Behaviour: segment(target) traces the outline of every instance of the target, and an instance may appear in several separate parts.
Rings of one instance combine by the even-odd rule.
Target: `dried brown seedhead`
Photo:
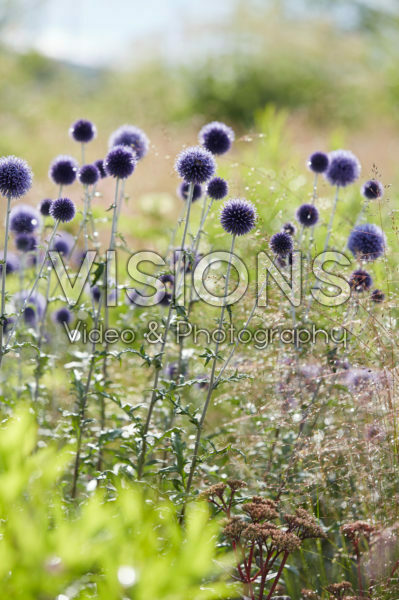
[[[284,518],[288,525],[288,530],[295,533],[301,540],[312,538],[325,538],[326,536],[325,532],[318,524],[313,516],[305,510],[301,508],[297,508],[294,515],[285,513]]]
[[[352,591],[352,587],[351,583],[347,581],[344,581],[340,583],[331,584],[327,587],[327,591],[331,594],[331,598],[339,598],[337,599],[342,600],[344,599],[344,595],[346,591]]]
[[[376,526],[372,525],[365,521],[359,521],[354,522],[346,524],[341,527],[341,532],[353,542],[358,541],[362,537],[369,541],[372,534],[376,531]]]

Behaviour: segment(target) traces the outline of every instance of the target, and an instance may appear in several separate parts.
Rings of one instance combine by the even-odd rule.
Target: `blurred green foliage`
[[[69,449],[58,450],[54,445],[37,448],[37,432],[33,416],[26,411],[20,411],[1,428],[0,445],[0,579],[1,598],[5,600],[42,600],[76,598],[83,599],[96,597],[100,600],[118,600],[123,599],[145,600],[152,598],[167,600],[203,600],[226,597],[232,588],[217,580],[223,563],[214,564],[215,542],[218,527],[214,521],[210,523],[207,509],[198,503],[189,510],[185,531],[178,524],[175,511],[169,503],[145,497],[138,488],[124,487],[112,488],[112,492],[96,491],[89,495],[79,508],[67,506],[62,496],[60,482],[70,459]]]

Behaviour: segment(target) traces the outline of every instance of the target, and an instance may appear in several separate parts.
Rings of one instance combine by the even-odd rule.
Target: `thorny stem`
[[[199,448],[203,427],[205,419],[215,385],[215,376],[216,366],[220,341],[219,336],[216,342],[208,391],[205,402],[197,429],[196,437],[189,475],[186,488],[186,496],[185,503],[183,507],[183,514],[190,491],[198,457]],[[235,240],[236,235],[232,235],[232,240],[228,265],[225,283],[224,296],[224,300],[221,309],[218,330],[221,331],[223,327],[224,315],[226,307],[226,298],[228,294],[228,290],[230,275],[232,258],[234,250]]]
[[[6,285],[6,269],[8,248],[9,226],[10,215],[11,205],[11,196],[7,196],[7,205],[6,218],[5,229],[4,248],[2,270],[1,295],[1,313],[0,320],[1,318],[0,327],[0,368],[4,352],[3,345],[4,330],[5,320],[5,307]]]
[[[137,468],[137,475],[140,480],[142,475],[147,447],[147,436],[151,421],[152,415],[158,396],[158,385],[160,373],[162,369],[165,350],[167,339],[169,333],[174,305],[172,301],[169,306],[165,328],[160,350],[158,362],[155,372],[151,398],[147,416],[143,431],[142,440],[142,446]],[[184,251],[185,242],[189,223],[190,213],[194,188],[194,184],[190,183],[188,191],[185,224],[178,261],[176,273],[175,290],[176,296],[175,300],[177,303],[177,298],[179,287],[179,280],[181,265],[182,254]],[[181,278],[183,281],[185,274],[185,264]]]

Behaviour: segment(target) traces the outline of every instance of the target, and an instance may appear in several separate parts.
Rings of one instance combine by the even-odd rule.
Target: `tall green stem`
[[[7,209],[6,213],[5,234],[4,247],[2,271],[1,296],[1,301],[0,344],[0,367],[1,365],[4,352],[3,345],[4,330],[5,320],[5,309],[6,287],[6,274],[7,260],[8,248],[9,226],[11,206],[11,198],[9,195],[7,198]]]
[[[215,385],[215,374],[217,361],[217,357],[220,343],[219,335],[215,345],[215,350],[213,360],[208,390],[205,402],[197,429],[193,455],[186,488],[186,503],[190,491],[198,457],[199,448],[203,427],[207,412]],[[233,235],[232,240],[229,260],[225,282],[224,299],[221,309],[218,330],[222,332],[226,305],[226,299],[228,295],[228,289],[231,269],[231,265],[235,242],[235,235]]]
[[[173,306],[173,302],[169,305],[164,334],[161,345],[159,356],[159,361],[155,371],[152,393],[146,421],[144,427],[142,439],[142,446],[138,463],[137,472],[138,478],[141,478],[145,460],[145,456],[147,448],[147,443],[146,439],[151,421],[152,415],[158,396],[158,386],[159,378],[163,365],[163,358],[172,318]],[[186,209],[185,224],[177,266],[175,286],[175,302],[177,302],[180,286],[180,273],[182,259],[189,222],[192,200],[194,189],[194,184],[190,184],[188,192]],[[184,280],[185,272],[185,264],[181,275],[181,279]]]

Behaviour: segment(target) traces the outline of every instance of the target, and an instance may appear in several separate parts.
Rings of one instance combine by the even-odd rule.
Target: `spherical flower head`
[[[232,235],[242,236],[249,233],[255,226],[257,215],[256,210],[253,204],[245,199],[232,199],[225,202],[221,211],[220,220],[222,226],[226,232]]]
[[[210,198],[214,200],[220,200],[227,196],[228,192],[228,184],[224,179],[219,177],[214,177],[208,184],[207,189],[207,193]]]
[[[72,315],[71,311],[67,308],[66,307],[62,307],[54,312],[53,315],[53,319],[55,323],[62,325],[65,323],[70,324],[72,320]]]
[[[88,120],[84,119],[79,119],[70,127],[69,132],[72,138],[76,141],[82,143],[87,143],[93,140],[96,136],[97,132],[96,128],[94,124]]]
[[[73,184],[76,178],[78,170],[78,165],[77,161],[73,158],[69,156],[64,155],[60,155],[54,159],[50,166],[49,173],[49,177],[55,184],[64,186]]]
[[[15,244],[17,249],[22,252],[28,252],[36,250],[37,246],[37,240],[35,236],[31,234],[21,233],[23,234],[18,234],[15,238]]]
[[[24,320],[27,325],[32,326],[36,325],[38,319],[42,317],[44,313],[46,303],[44,298],[39,292],[34,292],[30,297],[24,310],[23,316]],[[24,304],[29,294],[26,290],[21,292],[17,292],[14,296],[14,301],[17,308]]]
[[[130,147],[134,152],[137,160],[141,160],[147,153],[149,148],[149,140],[146,134],[139,128],[132,125],[123,125],[114,132],[111,135],[109,139],[109,148],[120,145]]]
[[[374,200],[382,197],[384,193],[384,188],[381,182],[373,179],[366,182],[362,187],[361,192],[364,197],[369,200]]]
[[[372,286],[373,282],[372,278],[370,274],[363,270],[356,270],[350,275],[349,282],[351,289],[358,293],[364,292],[369,290]]]
[[[11,252],[7,252],[6,271],[6,275],[8,275],[18,271],[20,268],[20,262],[18,257],[15,253]],[[2,251],[0,254],[0,260],[4,262],[4,254]],[[0,274],[2,273],[3,265],[4,264],[0,264]]]
[[[183,181],[178,188],[177,192],[179,196],[180,196],[182,200],[187,201],[188,197],[189,188],[190,184],[186,182]],[[202,186],[198,184],[194,184],[194,186],[192,198],[192,202],[194,202],[199,199],[202,195]]]
[[[47,198],[42,200],[39,206],[39,210],[42,216],[46,217],[50,215],[50,208],[52,204],[52,200]]]
[[[96,160],[94,164],[95,164],[97,168],[101,179],[108,177],[104,167],[104,163],[103,159],[99,159],[97,160]]]
[[[282,228],[282,231],[292,236],[294,236],[296,232],[296,228],[294,224],[290,222],[288,222],[284,224]]]
[[[74,205],[73,201],[68,198],[57,198],[52,204],[50,210],[50,214],[55,221],[60,221],[65,223],[72,221],[76,213],[75,205]]]
[[[221,122],[214,121],[206,125],[200,130],[198,138],[200,143],[213,154],[220,155],[226,153],[231,147],[231,145],[235,138],[234,131],[228,126]]]
[[[323,173],[327,170],[329,163],[329,158],[327,154],[323,152],[315,151],[309,158],[307,164],[308,168],[315,173],[319,174]]]
[[[383,303],[385,299],[385,295],[381,290],[377,289],[373,290],[370,296],[371,300],[375,303]]]
[[[346,150],[338,150],[330,153],[329,158],[329,163],[327,171],[325,173],[325,177],[331,185],[345,187],[355,182],[359,178],[361,170],[361,166],[359,161],[355,155],[351,152]]]
[[[180,177],[186,182],[200,184],[206,182],[214,175],[216,167],[213,156],[209,151],[204,149],[199,146],[194,146],[182,151],[176,159],[175,168]]]
[[[348,248],[356,258],[371,262],[382,256],[386,247],[385,235],[379,227],[373,224],[369,224],[365,224],[356,226],[349,235],[348,242]]]
[[[305,227],[314,226],[318,222],[319,218],[319,211],[314,205],[310,204],[302,204],[298,209],[296,215],[298,222]]]
[[[0,194],[6,197],[13,198],[18,198],[26,194],[29,189],[31,188],[33,175],[30,168],[26,161],[14,156],[0,157]]]
[[[53,241],[52,244],[51,250],[58,252],[63,256],[68,257],[72,251],[75,244],[75,240],[73,236],[67,232],[57,232]]]
[[[107,174],[118,179],[126,179],[133,174],[136,164],[136,159],[134,153],[129,147],[122,145],[117,145],[110,150],[104,161],[104,167]]]
[[[93,185],[97,183],[100,177],[100,174],[96,165],[94,164],[86,164],[79,169],[78,176],[79,181],[84,185]]]
[[[101,289],[96,285],[95,285],[90,288],[90,292],[94,301],[97,303],[99,302],[101,295]]]
[[[39,212],[34,208],[28,205],[22,204],[16,206],[11,210],[10,217],[10,230],[15,234],[20,234],[25,233],[29,234],[34,232],[41,224],[41,218]]]
[[[288,233],[282,232],[278,232],[273,235],[270,240],[269,245],[271,249],[276,255],[281,256],[286,256],[291,254],[293,250],[293,242],[292,237]]]

